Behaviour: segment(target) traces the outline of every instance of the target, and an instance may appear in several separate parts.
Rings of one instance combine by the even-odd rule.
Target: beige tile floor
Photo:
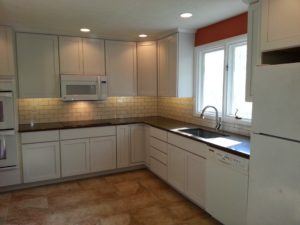
[[[136,171],[88,179],[77,181],[39,187],[6,193],[0,194],[0,225],[221,225],[201,209],[193,204],[175,191],[147,170]]]

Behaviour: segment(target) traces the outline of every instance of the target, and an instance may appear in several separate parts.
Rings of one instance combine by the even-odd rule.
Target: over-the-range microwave
[[[105,100],[107,97],[107,77],[103,76],[98,76],[76,75],[61,75],[61,96],[63,101],[94,100]]]

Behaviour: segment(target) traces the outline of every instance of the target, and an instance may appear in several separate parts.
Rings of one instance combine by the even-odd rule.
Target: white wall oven
[[[17,167],[17,144],[15,126],[15,109],[14,86],[14,80],[0,80],[0,169],[11,167]]]

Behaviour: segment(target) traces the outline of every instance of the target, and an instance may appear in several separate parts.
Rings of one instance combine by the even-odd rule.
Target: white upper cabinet
[[[157,42],[138,42],[137,45],[137,64],[138,70],[137,68],[138,78],[138,95],[141,96],[157,96]]]
[[[83,73],[83,68],[82,43],[82,39],[78,37],[64,37],[60,36],[59,39],[59,45],[60,65],[60,73],[62,74],[77,75],[82,75]]]
[[[108,90],[109,96],[137,96],[137,83],[136,60],[136,42],[112,41],[105,41],[106,49],[106,70],[108,78]]]
[[[14,57],[13,38],[13,31],[8,27],[4,26],[0,26],[0,76],[11,76],[15,75],[15,62]]]
[[[246,101],[251,102],[253,97],[253,74],[256,66],[261,64],[260,38],[260,25],[261,11],[260,2],[255,2],[251,4],[250,4],[248,8],[248,22],[247,53],[247,67],[246,88]]]
[[[193,97],[193,62],[194,40],[194,34],[186,33],[177,33],[172,35],[158,41],[158,96],[183,97]]]
[[[300,46],[300,0],[262,0],[262,11],[261,44],[261,48],[263,52],[266,51],[295,47]]]
[[[104,40],[83,38],[82,40],[83,48],[83,57],[84,75],[105,75],[105,67],[104,44]]]
[[[58,59],[58,40],[57,36],[51,35],[46,35],[22,33],[17,33],[17,54],[19,90],[19,98],[56,98],[60,96],[59,64]]]
[[[94,39],[74,37],[70,37],[60,36],[59,39],[60,66],[60,73],[67,75],[105,75],[104,50],[104,41],[99,39]]]

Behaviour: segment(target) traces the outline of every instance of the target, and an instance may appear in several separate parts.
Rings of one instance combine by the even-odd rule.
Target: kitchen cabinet
[[[186,173],[186,158],[185,160],[186,155],[185,151],[177,147],[172,145],[168,145],[168,182],[179,191],[183,192],[185,191]]]
[[[262,5],[261,32],[261,48],[262,52],[275,50],[288,48],[299,47],[300,45],[300,13],[299,15],[300,7],[300,0],[264,0],[261,1]]]
[[[203,157],[190,153],[186,153],[186,192],[187,196],[195,202],[195,203],[204,208],[205,206],[205,185],[206,163],[206,159]],[[205,148],[207,147],[204,145],[199,145]]]
[[[145,150],[144,125],[142,124],[133,124],[131,125],[123,125],[117,126],[117,168],[122,168],[137,165],[143,164],[145,160]]]
[[[59,70],[58,47],[58,40],[57,36],[51,35],[46,35],[23,33],[17,33],[17,57],[18,71],[19,93],[19,98],[56,98],[60,97],[60,83]]]
[[[98,39],[85,38],[75,37],[70,37],[60,36],[59,39],[60,68],[60,74],[69,75],[105,75],[104,50],[104,40]]]
[[[86,38],[82,38],[83,54],[83,65],[84,75],[96,75],[101,76],[105,75],[105,54],[104,40],[98,39]]]
[[[167,136],[167,132],[163,130],[152,127],[150,127],[150,170],[155,174],[167,182],[168,178],[168,151]]]
[[[177,97],[193,97],[193,62],[194,40],[194,34],[184,33],[177,33],[162,39],[158,41],[158,96]]]
[[[136,57],[136,42],[112,41],[105,41],[106,51],[106,70],[108,78],[108,92],[109,96],[137,96],[137,80]]]
[[[12,29],[6,26],[0,26],[0,76],[14,76],[16,72],[15,71],[15,67],[14,48],[13,44],[14,42],[14,35]]]
[[[32,182],[41,181],[59,178],[60,176],[60,157],[59,134],[59,130],[49,131],[33,132],[21,133],[22,152],[23,170],[24,183],[28,183]]]
[[[168,182],[183,194],[185,195],[195,203],[201,207],[205,209],[205,204],[206,174],[206,159],[208,148],[208,146],[202,143],[195,141],[189,139],[172,133],[168,133]]]
[[[90,141],[90,160],[91,172],[97,172],[114,169],[116,168],[116,137],[114,136],[109,136],[107,137],[101,137],[91,138]]]
[[[248,27],[247,48],[247,58],[246,91],[246,101],[251,102],[253,97],[253,79],[255,68],[256,66],[261,64],[260,38],[260,29],[261,7],[261,2],[255,2],[251,4],[250,4],[248,8]]]
[[[21,169],[19,168],[9,168],[7,169],[1,169],[0,172],[0,187],[3,187],[13,185],[17,185],[22,183],[21,176]]]
[[[145,134],[144,132],[145,138],[144,136],[145,140],[145,162],[146,166],[148,166],[149,168],[150,164],[150,153],[151,149],[150,144],[150,126],[146,125],[145,126]]]
[[[137,65],[138,85],[138,95],[141,96],[157,96],[157,42],[153,41],[154,42],[138,42],[137,45]]]
[[[89,140],[90,139],[87,138],[83,139],[67,140],[61,141],[61,163],[62,167],[61,169],[62,173],[62,177],[85,174],[90,172],[90,145]]]
[[[60,70],[60,74],[68,75],[82,75],[83,73],[83,65],[82,46],[82,42],[81,38],[77,37],[66,37],[60,36],[59,39],[59,48]]]
[[[134,125],[130,125],[130,138],[131,142],[130,151],[130,163],[133,164],[140,164],[144,163],[145,159],[145,138],[144,125],[142,124],[132,124]]]
[[[130,147],[130,129],[129,125],[119,125],[121,126],[117,126],[117,168],[121,168],[128,167],[130,163],[129,155]]]
[[[59,178],[60,176],[60,160],[59,141],[55,142],[50,142],[40,143],[28,144],[22,145],[23,169],[24,183],[27,183],[52,179]]]

